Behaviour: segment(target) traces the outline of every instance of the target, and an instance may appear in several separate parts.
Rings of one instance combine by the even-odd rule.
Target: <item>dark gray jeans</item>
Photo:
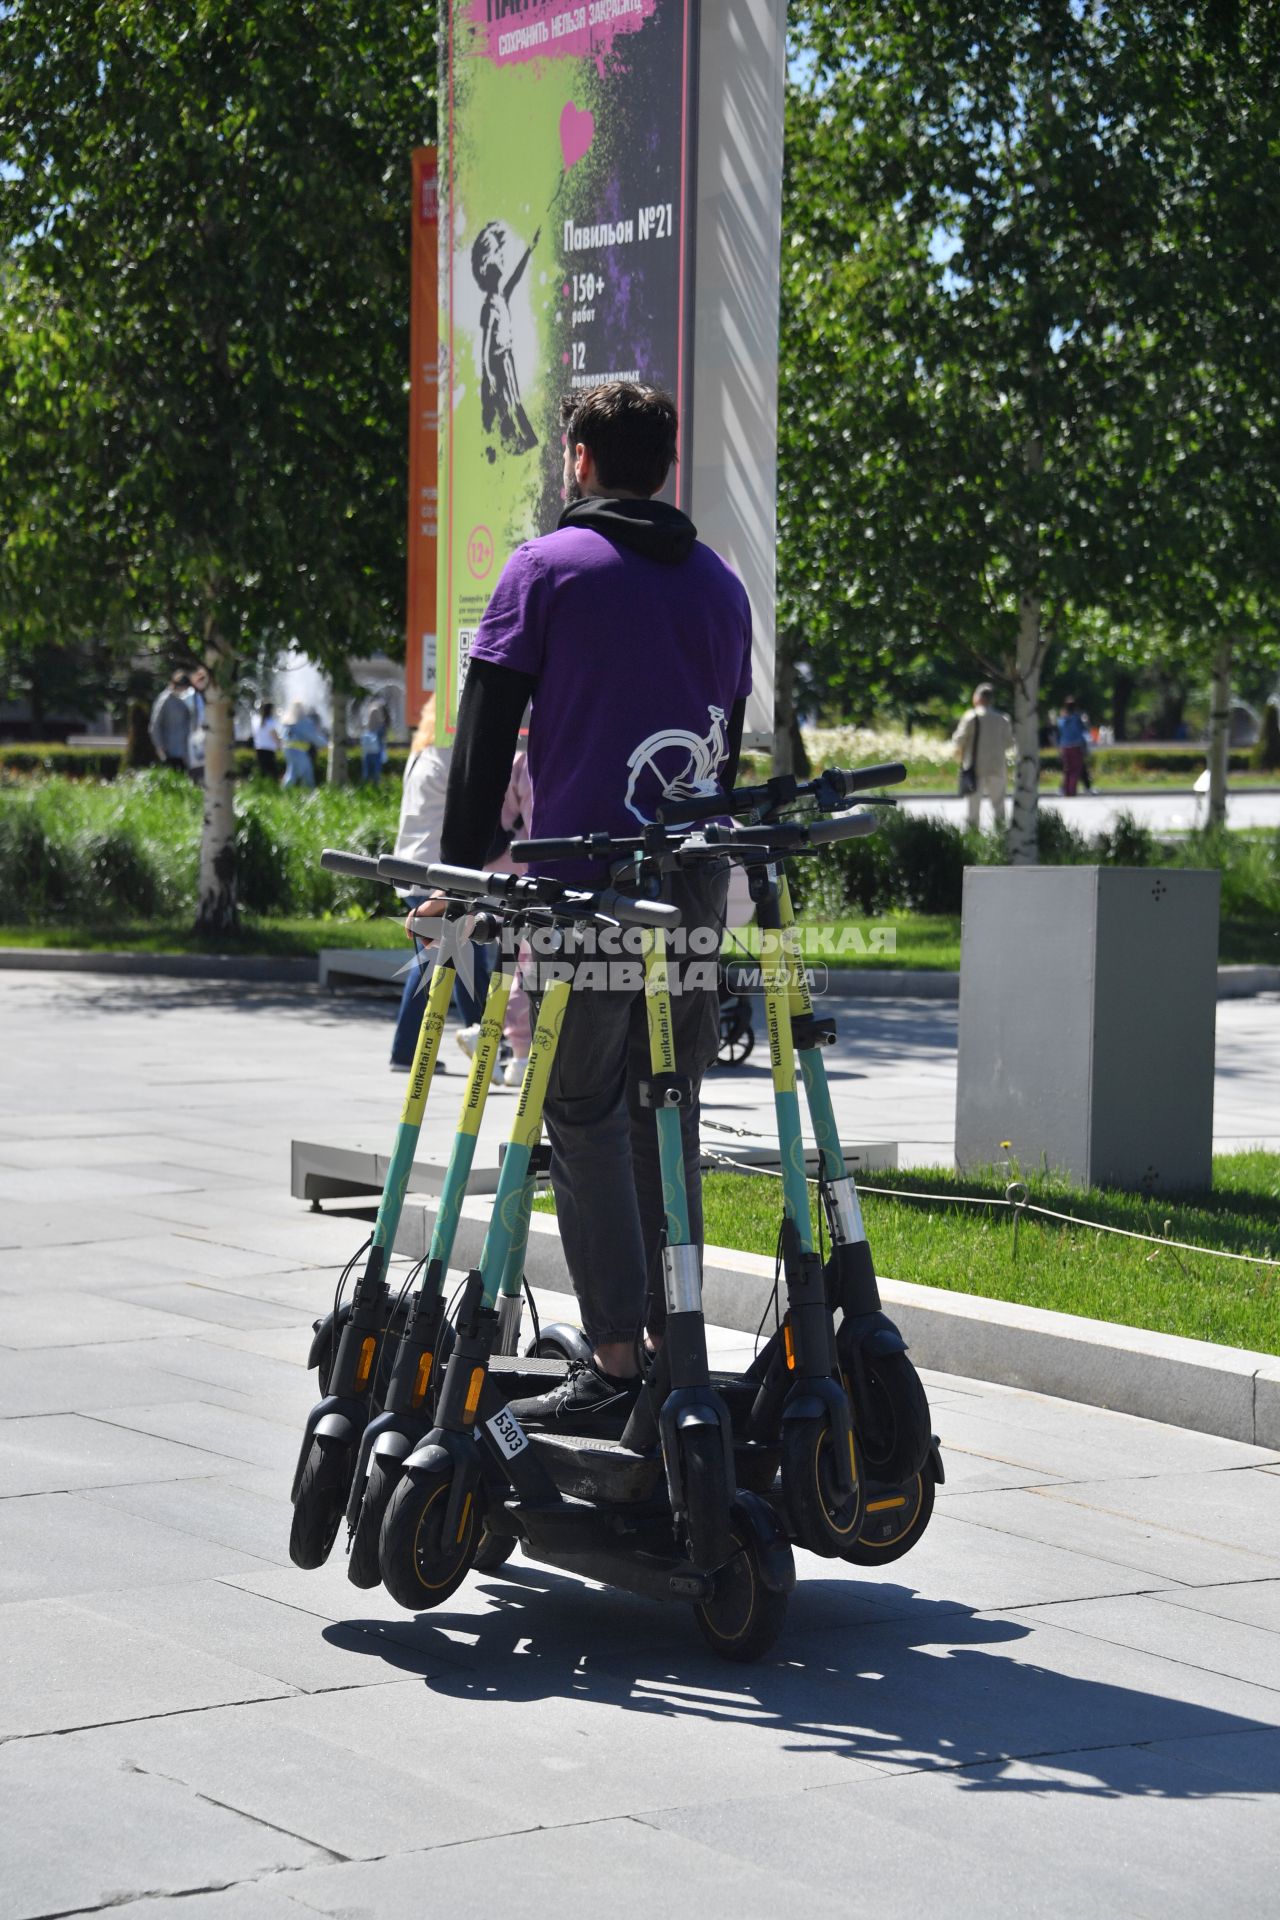
[[[638,1084],[651,1072],[644,990],[620,991],[593,984],[584,962],[579,965],[553,1065],[545,1111],[560,1232],[585,1331],[592,1344],[631,1340],[642,1333],[650,1284],[658,1280],[665,1219],[655,1114],[639,1105]],[[706,987],[673,993],[672,1012],[677,1071],[692,1079],[694,1098],[681,1117],[692,1240],[700,1246],[703,1235],[699,1150],[698,1088],[719,1047],[719,1008],[716,990]],[[691,966],[712,974],[724,921],[727,874],[696,871],[668,876],[662,896],[682,908],[686,940],[693,929],[711,930],[702,942],[711,952],[687,952],[669,963],[673,981]],[[664,1320],[661,1285],[654,1287],[657,1326]]]

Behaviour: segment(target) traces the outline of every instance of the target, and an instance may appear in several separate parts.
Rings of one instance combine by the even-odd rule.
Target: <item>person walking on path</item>
[[[1088,732],[1084,718],[1077,711],[1074,696],[1068,695],[1063,698],[1062,709],[1056,721],[1057,739],[1062,767],[1061,793],[1065,796],[1073,796],[1077,793],[1084,768]]]
[[[188,764],[188,748],[193,722],[193,709],[189,699],[190,679],[185,672],[178,670],[172,673],[168,683],[153,705],[149,723],[150,738],[161,763],[175,770],[186,772]]]
[[[744,586],[682,512],[656,499],[676,458],[677,412],[668,395],[630,382],[609,382],[568,395],[563,402],[565,507],[556,530],[518,547],[505,567],[477,631],[459,712],[441,841],[446,862],[480,866],[497,823],[521,720],[529,700],[530,837],[633,832],[672,794],[712,793],[734,782],[751,674],[751,613]],[[574,984],[551,1074],[545,1111],[562,1244],[593,1354],[550,1393],[515,1405],[516,1418],[577,1431],[620,1433],[639,1392],[639,1350],[652,1278],[659,1273],[664,1214],[654,1115],[640,1104],[640,1085],[650,1072],[644,994],[628,966],[600,985],[595,965]],[[672,1000],[677,1070],[691,1085],[681,1114],[692,1236],[702,1238],[697,1096],[701,1078],[719,1048],[718,1000],[712,967],[709,985],[687,972]],[[701,869],[667,877],[663,894],[681,908],[687,950],[718,949],[728,876]],[[599,884],[609,877],[600,862],[548,867],[569,883]],[[659,1338],[665,1307],[655,1291],[649,1332]],[[432,900],[407,925],[422,931]]]
[[[1013,730],[1008,718],[993,707],[994,689],[985,682],[974,690],[971,708],[960,721],[953,736],[960,763],[959,791],[967,800],[967,825],[973,831],[980,827],[982,801],[986,799],[991,809],[993,826],[1003,823],[1007,778],[1007,758],[1013,744]]]

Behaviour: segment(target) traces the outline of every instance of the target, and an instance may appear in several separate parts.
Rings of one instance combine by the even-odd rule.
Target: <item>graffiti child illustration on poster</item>
[[[541,236],[538,230],[504,282],[503,275],[510,237],[503,223],[491,220],[478,234],[471,251],[472,272],[483,295],[480,319],[480,362],[482,426],[486,441],[486,458],[492,463],[496,457],[493,436],[495,428],[506,452],[524,454],[539,443],[523,406],[516,364],[514,323],[510,302]]]

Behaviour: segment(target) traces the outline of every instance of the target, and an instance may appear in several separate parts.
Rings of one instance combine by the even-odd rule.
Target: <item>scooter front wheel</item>
[[[910,1480],[894,1488],[878,1487],[869,1490],[859,1538],[841,1551],[840,1557],[849,1562],[865,1566],[885,1565],[901,1557],[913,1548],[929,1524],[934,1505],[935,1478],[931,1463],[926,1466]]]
[[[793,1536],[800,1545],[823,1557],[836,1557],[857,1541],[863,1517],[863,1499],[853,1460],[854,1482],[852,1492],[842,1496],[836,1483],[835,1441],[829,1423],[823,1418],[783,1421],[781,1440],[781,1467],[783,1495]]]
[[[382,1580],[391,1596],[401,1605],[413,1611],[439,1606],[457,1590],[472,1566],[483,1525],[474,1495],[466,1495],[461,1516],[446,1540],[444,1521],[450,1501],[453,1474],[447,1469],[420,1467],[406,1470],[395,1489],[383,1520],[379,1556]]]
[[[906,1352],[898,1351],[863,1357],[861,1370],[866,1392],[866,1405],[855,1407],[855,1423],[861,1460],[869,1477],[889,1485],[902,1484],[924,1469],[932,1439],[930,1411],[924,1387]]]
[[[785,1620],[788,1595],[765,1584],[761,1564],[761,1549],[754,1530],[736,1511],[730,1523],[736,1550],[731,1559],[717,1571],[712,1597],[695,1605],[695,1619],[708,1645],[722,1658],[740,1662],[758,1660],[776,1641]]]
[[[348,1560],[348,1579],[361,1590],[375,1588],[381,1581],[379,1547],[382,1524],[399,1476],[397,1472],[390,1472],[382,1460],[375,1457],[370,1466],[357,1522],[351,1538]]]
[[[294,1506],[289,1545],[290,1559],[299,1567],[310,1571],[324,1565],[334,1544],[346,1505],[352,1474],[352,1443],[330,1434],[315,1434],[302,1473]]]

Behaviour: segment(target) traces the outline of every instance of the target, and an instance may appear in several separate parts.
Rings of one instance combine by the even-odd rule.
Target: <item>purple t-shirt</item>
[[[696,542],[688,558],[673,565],[634,551],[585,526],[568,526],[517,548],[504,569],[473,642],[472,657],[537,677],[527,749],[532,791],[530,837],[565,836],[597,831],[630,835],[652,820],[662,797],[717,790],[732,706],[751,690],[751,617],[746,591],[734,573],[709,547]],[[558,865],[546,870],[566,879],[599,877],[599,867]]]

